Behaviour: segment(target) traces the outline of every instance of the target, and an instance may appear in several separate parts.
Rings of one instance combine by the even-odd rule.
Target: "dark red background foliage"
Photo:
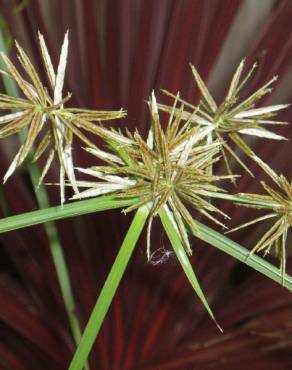
[[[12,35],[23,45],[43,75],[37,43],[37,29],[44,33],[56,64],[64,32],[70,28],[70,53],[66,86],[73,94],[73,103],[85,108],[106,109],[127,108],[129,115],[126,122],[113,124],[126,125],[131,129],[138,127],[144,134],[149,128],[145,101],[153,87],[161,101],[167,101],[158,88],[166,88],[173,92],[180,90],[183,97],[194,102],[198,95],[188,65],[194,63],[220,102],[236,64],[246,55],[248,66],[256,60],[260,62],[258,72],[244,92],[248,93],[277,73],[281,76],[274,91],[264,102],[289,102],[292,98],[291,76],[292,48],[292,0],[263,0],[259,1],[227,0],[33,0],[22,2],[22,9],[16,8],[17,1],[0,0],[0,10]],[[292,368],[292,298],[289,292],[226,255],[197,240],[193,240],[194,256],[191,260],[218,320],[225,329],[224,334],[220,334],[198,300],[173,256],[163,265],[153,266],[146,263],[145,238],[141,238],[91,354],[91,369],[144,370],[157,369],[236,370],[287,370]],[[74,350],[43,226],[0,235],[1,250],[0,301],[0,370],[49,370],[66,369]],[[79,317],[84,326],[120,245],[132,216],[124,217],[118,210],[57,222],[72,278]],[[12,215],[37,208],[36,201],[24,167],[2,188]],[[274,142],[261,140],[254,144],[258,154],[274,168],[290,175],[291,142]],[[258,191],[263,174],[255,167],[256,181],[245,175],[233,191]],[[243,245],[251,247],[264,228],[259,226],[231,236]],[[251,217],[248,209],[231,208],[230,204],[222,204],[221,208],[232,216],[231,227]],[[10,147],[1,145],[0,176],[4,174],[11,159]],[[158,226],[152,244],[153,250],[162,247],[170,249],[169,243]],[[93,162],[76,143],[74,153],[77,163],[84,166]],[[58,203],[58,190],[49,188],[52,205]],[[288,137],[292,137],[292,125],[279,130]],[[292,121],[292,110],[288,109],[282,118]],[[56,179],[57,167],[50,172],[51,179]]]

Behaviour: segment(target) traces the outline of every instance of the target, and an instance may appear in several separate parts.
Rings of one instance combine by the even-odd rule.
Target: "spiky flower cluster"
[[[57,153],[60,165],[60,178],[61,202],[64,203],[64,189],[66,174],[75,192],[78,192],[75,178],[72,154],[72,145],[73,135],[75,135],[88,145],[94,146],[80,130],[93,131],[96,121],[120,118],[126,114],[123,110],[110,112],[87,110],[71,108],[64,108],[64,103],[72,96],[68,92],[65,98],[62,93],[68,54],[68,31],[65,35],[60,55],[59,65],[56,73],[53,67],[49,53],[43,37],[39,32],[39,40],[42,58],[49,83],[50,90],[44,86],[37,72],[29,58],[20,45],[16,42],[18,53],[17,57],[28,79],[23,78],[15,66],[5,54],[0,54],[8,70],[0,72],[14,80],[23,94],[25,98],[14,97],[0,93],[0,110],[12,110],[13,112],[0,117],[1,128],[0,133],[1,138],[12,135],[26,128],[28,129],[24,143],[20,148],[4,177],[4,182],[12,175],[16,168],[22,164],[30,151],[38,136],[42,131],[42,137],[34,153],[33,160],[38,160],[46,151],[50,147],[46,163],[43,169],[39,183],[41,183],[51,165],[56,152]]]
[[[241,204],[249,207],[271,209],[271,213],[233,229],[233,231],[263,220],[274,217],[278,219],[276,223],[269,229],[252,249],[251,253],[263,251],[268,254],[273,247],[281,262],[280,269],[284,280],[286,260],[286,244],[287,234],[292,224],[292,212],[291,184],[282,175],[278,176],[275,172],[256,155],[241,135],[246,135],[275,140],[282,140],[286,138],[275,133],[266,128],[272,125],[282,125],[288,123],[272,119],[278,111],[287,108],[290,104],[281,104],[257,108],[256,105],[262,97],[272,91],[271,86],[277,77],[273,78],[245,99],[239,103],[240,92],[255,70],[256,64],[252,66],[245,77],[241,79],[246,60],[242,60],[234,74],[225,98],[220,105],[216,103],[195,67],[191,65],[193,76],[201,94],[201,100],[198,106],[192,104],[163,89],[164,94],[180,101],[185,108],[182,112],[175,111],[185,120],[191,121],[193,125],[209,131],[205,141],[212,143],[214,139],[222,141],[221,151],[228,173],[232,174],[231,168],[227,153],[232,157],[252,176],[252,172],[228,144],[227,139],[231,139],[246,155],[257,163],[271,177],[278,187],[279,191],[274,190],[266,184],[262,183],[267,195],[249,194],[240,194],[241,197],[247,199],[255,204]],[[159,104],[159,108],[164,111],[170,112],[172,108],[165,105]]]
[[[257,218],[241,225],[229,231],[232,232],[271,218],[276,220],[273,224],[264,234],[252,249],[250,253],[251,254],[255,252],[264,252],[264,255],[269,254],[273,247],[274,253],[280,260],[280,268],[282,279],[284,279],[286,267],[286,242],[289,229],[292,227],[292,182],[287,180],[283,175],[278,175],[266,164],[259,157],[254,158],[257,162],[270,177],[277,186],[276,190],[262,181],[261,183],[264,190],[265,190],[265,194],[261,195],[257,194],[238,194],[243,198],[251,201],[255,204],[239,204],[243,206],[260,209],[269,210],[269,212],[263,216]]]
[[[175,100],[172,106],[157,104],[154,92],[148,102],[151,122],[148,138],[144,140],[137,130],[133,133],[120,131],[103,127],[99,121],[125,117],[126,111],[97,111],[63,107],[70,96],[69,92],[64,98],[62,93],[68,54],[68,34],[66,32],[60,55],[59,65],[55,73],[43,36],[39,33],[39,40],[42,58],[49,83],[49,90],[45,87],[24,50],[16,43],[18,51],[18,59],[27,76],[24,78],[5,54],[0,53],[8,71],[0,71],[16,82],[24,97],[16,97],[0,94],[0,110],[12,110],[0,118],[0,137],[10,136],[27,127],[26,138],[11,164],[4,178],[4,183],[24,161],[37,140],[38,144],[34,152],[33,160],[37,160],[49,149],[48,157],[40,179],[40,184],[46,174],[56,153],[60,164],[60,181],[61,203],[64,202],[65,176],[75,193],[72,199],[92,197],[112,193],[121,198],[136,200],[133,205],[123,211],[133,211],[146,204],[150,210],[147,238],[147,254],[150,258],[150,232],[153,219],[162,208],[167,212],[187,252],[192,254],[187,232],[190,228],[195,235],[199,233],[190,211],[194,209],[221,226],[226,227],[211,214],[215,213],[227,217],[222,211],[209,202],[209,197],[217,197],[223,190],[214,185],[217,181],[228,178],[234,181],[227,153],[231,155],[247,172],[253,175],[249,169],[229,145],[226,139],[231,139],[240,149],[266,171],[278,187],[277,191],[262,182],[266,195],[244,194],[239,195],[248,200],[251,207],[270,209],[270,213],[240,226],[234,230],[271,218],[278,219],[252,249],[251,253],[262,251],[269,253],[273,246],[281,260],[281,270],[284,277],[286,256],[285,245],[288,231],[292,225],[292,185],[283,176],[279,176],[256,155],[241,135],[248,135],[262,138],[279,140],[286,139],[265,127],[287,123],[272,119],[277,112],[287,107],[287,103],[257,108],[255,104],[270,91],[276,76],[245,99],[239,103],[240,93],[256,67],[255,63],[242,80],[244,60],[238,65],[225,98],[221,104],[217,105],[195,67],[191,66],[195,81],[201,93],[201,100],[198,106],[194,105],[167,91],[163,91]],[[86,150],[104,162],[105,164],[86,169],[78,168],[79,172],[95,177],[96,181],[76,181],[72,155],[72,136],[76,136],[86,144]],[[103,139],[110,150],[105,151],[98,148],[86,136],[82,130],[92,133]],[[217,176],[213,174],[213,165],[223,156],[228,172],[228,176]],[[159,116],[158,109],[168,112],[169,119],[164,131]],[[84,188],[81,192],[77,188]]]
[[[79,194],[80,198],[95,196],[102,194],[115,192],[119,198],[137,198],[137,202],[128,208],[124,212],[132,211],[146,204],[150,206],[150,215],[148,225],[148,243],[147,254],[150,258],[150,231],[153,218],[159,211],[163,207],[172,213],[175,226],[188,253],[191,254],[191,249],[187,234],[186,225],[195,233],[199,232],[187,207],[188,205],[223,227],[225,226],[210,214],[214,212],[227,217],[222,211],[211,204],[206,197],[219,191],[223,192],[214,183],[221,179],[230,178],[230,176],[216,176],[209,173],[210,166],[219,159],[218,153],[221,146],[220,141],[215,141],[211,144],[202,143],[208,134],[208,130],[193,126],[190,119],[183,124],[179,114],[174,114],[177,108],[177,99],[175,102],[165,132],[163,131],[158,113],[156,100],[154,92],[148,104],[151,118],[151,126],[147,141],[143,139],[137,130],[132,134],[127,132],[125,136],[120,132],[109,130],[106,137],[103,132],[103,137],[113,152],[107,154],[99,150],[89,149],[87,150],[108,164],[104,166],[97,166],[87,169],[78,169],[82,172],[98,178],[100,182],[77,182],[78,186],[88,188]]]
[[[245,60],[242,60],[235,72],[225,98],[220,105],[216,103],[195,67],[191,65],[191,69],[196,83],[202,95],[202,99],[198,107],[181,99],[180,100],[186,108],[182,116],[185,119],[189,119],[192,115],[192,122],[196,125],[212,129],[208,136],[208,143],[217,138],[222,141],[222,146],[221,150],[228,172],[231,173],[230,165],[226,153],[230,154],[249,174],[253,176],[250,170],[243,162],[225,140],[229,137],[244,153],[250,156],[249,146],[239,137],[242,134],[268,139],[281,140],[286,138],[275,133],[262,126],[281,125],[288,123],[271,119],[277,112],[289,106],[288,104],[282,104],[263,107],[255,108],[255,104],[265,95],[271,92],[271,85],[277,78],[276,76],[261,87],[244,100],[239,103],[239,96],[242,89],[253,73],[256,67],[255,63],[245,77],[241,80]],[[169,112],[171,108],[164,105],[159,105],[160,109]],[[173,94],[163,89],[164,93],[174,98]]]

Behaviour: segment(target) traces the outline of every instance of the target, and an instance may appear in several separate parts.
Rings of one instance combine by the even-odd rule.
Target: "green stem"
[[[61,242],[59,236],[57,228],[54,222],[46,222],[44,225],[47,236],[49,242],[50,250],[55,268],[60,288],[72,333],[76,345],[80,341],[81,335],[81,330],[79,321],[76,315],[76,308],[69,271]],[[37,202],[40,209],[46,208],[50,207],[48,195],[44,186],[40,185],[36,195]],[[34,163],[27,166],[33,187],[36,188],[41,175],[38,164]]]
[[[69,370],[81,370],[83,367],[88,357],[105,317],[119,284],[127,266],[135,246],[142,231],[149,213],[148,207],[144,206],[139,208],[133,220],[124,240],[117,256],[112,266],[109,274],[104,284],[100,294],[94,307],[80,342],[69,367]]]

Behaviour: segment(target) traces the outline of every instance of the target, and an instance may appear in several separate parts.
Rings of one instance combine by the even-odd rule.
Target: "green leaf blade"
[[[175,253],[187,277],[195,292],[211,317],[216,324],[220,331],[223,331],[219,324],[218,324],[212,311],[209,305],[201,288],[192,266],[188,257],[182,244],[179,236],[177,232],[174,227],[173,223],[165,209],[161,209],[159,213],[160,218],[167,235],[171,243]]]
[[[18,229],[36,225],[52,221],[60,220],[62,219],[79,216],[100,211],[125,207],[134,204],[136,200],[134,199],[128,200],[118,199],[113,196],[103,196],[101,197],[69,203],[63,206],[56,206],[8,217],[0,220],[0,233],[11,231]]]
[[[250,267],[271,279],[281,285],[292,291],[292,277],[287,274],[283,277],[281,271],[263,258],[259,256],[254,254],[250,255],[250,250],[233,241],[225,236],[201,223],[198,221],[194,220],[200,231],[196,236],[209,244],[226,253],[249,266]]]

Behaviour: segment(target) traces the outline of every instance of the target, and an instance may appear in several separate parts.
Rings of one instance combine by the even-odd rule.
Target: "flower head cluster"
[[[269,210],[269,212],[265,215],[243,224],[229,231],[232,232],[244,228],[248,226],[271,218],[276,219],[274,223],[255,245],[251,251],[251,254],[255,252],[264,252],[265,255],[269,253],[273,247],[274,249],[274,253],[280,260],[280,269],[284,283],[286,263],[286,242],[289,229],[292,227],[292,182],[290,182],[282,175],[278,175],[265,163],[260,158],[254,157],[257,162],[271,178],[277,186],[277,191],[264,182],[261,182],[262,186],[266,193],[265,195],[253,194],[239,194],[240,197],[250,200],[251,204],[240,203],[240,205],[253,208]]]
[[[225,226],[211,215],[215,213],[225,216],[222,211],[210,203],[206,198],[211,194],[215,194],[219,189],[214,183],[229,176],[213,176],[209,171],[210,166],[219,159],[221,142],[215,141],[210,144],[202,144],[202,140],[207,136],[209,131],[198,126],[194,127],[190,120],[183,123],[179,114],[175,114],[177,107],[177,98],[175,102],[165,132],[162,128],[154,92],[149,102],[151,126],[146,142],[136,130],[133,134],[128,131],[125,136],[120,132],[103,128],[100,134],[112,150],[111,154],[91,148],[86,149],[107,164],[78,170],[99,180],[93,182],[79,181],[77,186],[87,188],[78,195],[82,198],[96,196],[107,193],[113,193],[122,198],[136,198],[137,202],[123,211],[127,212],[137,209],[143,205],[147,205],[151,208],[148,225],[148,259],[150,255],[150,233],[152,220],[162,207],[172,214],[174,224],[187,251],[191,254],[191,249],[187,234],[187,226],[197,233],[197,228],[187,207],[188,205],[220,225]]]
[[[49,90],[44,86],[36,70],[22,47],[16,42],[18,53],[17,57],[27,76],[23,77],[5,53],[0,53],[8,71],[0,71],[15,81],[23,94],[23,98],[0,94],[0,110],[11,110],[13,112],[0,117],[0,137],[7,137],[27,128],[26,138],[15,157],[4,177],[4,183],[12,175],[16,168],[23,163],[39,135],[42,136],[34,153],[33,160],[36,160],[49,149],[48,156],[40,179],[41,183],[53,161],[56,152],[57,153],[60,165],[60,176],[61,202],[64,202],[64,190],[65,176],[67,176],[75,192],[78,192],[74,172],[72,153],[72,143],[74,134],[88,145],[94,146],[79,129],[93,131],[96,121],[120,118],[126,114],[122,111],[97,111],[69,108],[64,108],[64,104],[70,97],[69,92],[64,98],[62,93],[68,54],[68,31],[64,38],[56,73],[43,37],[39,32],[39,40],[42,58],[49,83]]]
[[[70,98],[70,94],[62,95],[68,54],[68,31],[62,45],[58,67],[55,71],[43,36],[39,33],[40,48],[49,86],[45,87],[25,51],[16,43],[18,53],[17,57],[25,73],[25,78],[6,55],[0,53],[7,70],[0,72],[16,82],[23,96],[18,98],[0,93],[0,110],[9,112],[0,117],[0,138],[9,136],[19,132],[26,128],[24,141],[4,177],[4,183],[25,160],[36,144],[32,160],[37,161],[44,153],[48,155],[39,182],[44,179],[56,155],[60,165],[60,182],[61,204],[65,199],[65,185],[71,186],[74,191],[73,199],[93,197],[111,193],[117,197],[133,201],[132,205],[125,209],[125,214],[146,205],[149,209],[147,240],[147,255],[150,259],[150,237],[153,218],[163,209],[167,212],[187,252],[191,255],[191,248],[188,236],[188,228],[197,236],[200,232],[191,214],[191,208],[214,222],[225,227],[213,214],[228,217],[208,200],[212,197],[222,197],[223,190],[216,185],[217,181],[224,179],[234,180],[227,154],[228,152],[249,174],[254,175],[229,145],[227,140],[231,139],[240,149],[266,171],[277,186],[277,190],[262,182],[266,195],[248,194],[239,194],[249,202],[241,205],[263,209],[270,209],[269,213],[238,227],[232,231],[272,218],[277,220],[252,249],[251,253],[263,251],[268,254],[273,247],[281,260],[281,270],[284,278],[286,259],[286,251],[285,247],[288,231],[292,225],[292,186],[283,175],[279,176],[253,152],[241,135],[247,135],[270,139],[280,140],[285,139],[266,128],[287,123],[272,119],[278,111],[287,108],[287,103],[257,108],[256,105],[260,99],[271,91],[271,86],[276,76],[245,99],[239,102],[242,89],[251,76],[256,66],[254,64],[243,79],[244,59],[239,65],[235,72],[226,95],[222,103],[217,105],[195,67],[191,66],[193,76],[201,94],[200,104],[196,106],[167,91],[163,91],[175,100],[172,106],[157,104],[154,92],[148,102],[151,124],[147,140],[144,140],[137,130],[133,133],[127,131],[123,132],[102,126],[101,121],[125,117],[126,111],[100,111],[63,107]],[[104,163],[86,169],[78,168],[79,172],[95,177],[95,181],[76,181],[72,153],[72,144],[74,135],[86,144],[86,150]],[[223,157],[229,174],[225,176],[216,176],[213,172],[213,164]],[[87,137],[83,131],[92,133],[103,139],[107,146],[107,151],[97,148]],[[169,113],[169,119],[164,130],[160,120],[158,109]]]
[[[252,75],[256,65],[255,63],[242,80],[241,78],[244,67],[244,60],[242,60],[234,74],[227,93],[223,102],[219,105],[216,103],[195,67],[191,65],[192,72],[196,83],[202,95],[202,99],[198,107],[180,99],[187,109],[183,113],[182,117],[188,120],[191,116],[193,123],[202,127],[212,128],[207,141],[211,143],[214,138],[223,139],[227,139],[226,135],[242,150],[250,157],[250,153],[249,148],[240,137],[241,134],[270,139],[280,140],[285,138],[265,128],[271,125],[286,124],[286,122],[278,121],[271,119],[278,111],[287,107],[287,104],[282,104],[263,107],[255,108],[255,104],[265,95],[271,91],[271,85],[277,78],[276,76],[241,102],[239,102],[239,95],[241,90]],[[225,140],[222,143],[222,153],[228,172],[231,173],[230,165],[226,153],[230,154],[248,173],[252,174],[248,167],[242,161],[232,149]],[[163,105],[159,105],[159,108],[165,111],[171,111],[170,107]],[[170,96],[176,98],[173,94],[163,90],[163,92]]]

